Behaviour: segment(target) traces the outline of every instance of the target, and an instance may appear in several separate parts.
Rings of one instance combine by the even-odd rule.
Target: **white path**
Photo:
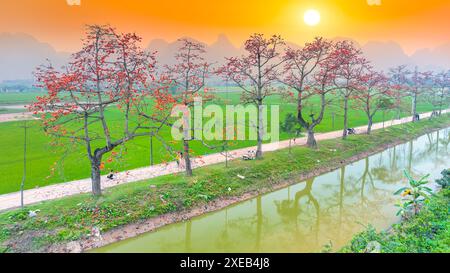
[[[0,123],[5,122],[16,121],[37,119],[38,118],[34,117],[32,112],[20,112],[16,113],[10,113],[0,114]],[[0,108],[5,109],[10,109],[17,110],[21,109],[25,110],[26,106],[27,105],[0,105]]]
[[[91,190],[91,183],[89,178],[80,180],[52,185],[24,191],[24,202],[26,205],[48,200],[55,199],[76,194],[90,192]],[[135,169],[119,173],[114,180],[110,180],[103,176],[102,179],[102,187],[107,188],[122,184],[144,180],[159,176],[176,173],[184,171],[177,166],[176,162],[169,162],[171,163],[157,165]],[[20,206],[20,192],[0,195],[0,211],[18,207]],[[208,165],[225,162],[225,156],[219,153],[204,156],[200,158],[195,158],[193,166],[195,168]],[[276,150],[289,147],[289,140],[273,143],[263,144],[263,152]],[[325,133],[316,133],[316,140],[331,139],[341,137],[342,130]],[[229,158],[240,158],[250,150],[255,150],[257,147],[249,147],[241,149],[235,150],[229,152]],[[385,127],[410,122],[413,117],[406,117],[401,119],[392,121],[385,122]],[[293,145],[306,145],[306,137],[301,138],[297,138]],[[366,133],[366,126],[355,127],[358,134]],[[373,130],[382,128],[382,123],[374,123]],[[426,118],[430,116],[431,112],[420,114],[420,118]],[[450,112],[445,109],[444,113]]]
[[[32,115],[34,114],[30,112],[22,112],[20,113],[14,113],[0,114],[0,123],[5,122],[17,121],[26,120],[34,120],[39,119]]]

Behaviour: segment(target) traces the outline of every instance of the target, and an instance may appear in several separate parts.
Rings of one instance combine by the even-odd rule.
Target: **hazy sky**
[[[101,24],[109,23],[122,31],[135,31],[143,37],[145,43],[154,38],[162,38],[168,41],[172,41],[182,36],[189,36],[209,43],[213,42],[220,33],[226,34],[237,47],[250,33],[259,32],[269,34],[276,33],[293,42],[300,43],[319,35],[331,38],[338,36],[350,37],[360,42],[371,40],[385,41],[390,40],[398,42],[410,54],[417,49],[428,47],[432,48],[450,41],[450,0],[272,0],[175,0],[35,0],[0,0],[0,32],[24,32],[34,36],[41,41],[50,43],[59,51],[73,51],[79,48],[83,25],[96,23]],[[304,10],[314,8],[321,13],[321,21],[316,27],[307,26],[303,21]]]

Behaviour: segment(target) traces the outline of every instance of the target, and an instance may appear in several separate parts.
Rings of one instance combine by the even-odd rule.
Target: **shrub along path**
[[[24,191],[24,204],[26,205],[87,192],[91,192],[91,183],[90,178],[70,182],[62,183]],[[140,181],[160,176],[182,172],[184,170],[178,166],[176,162],[168,162],[170,163],[161,164],[127,171],[116,174],[114,180],[109,180],[106,176],[102,176],[102,188],[107,188],[122,184]],[[193,161],[193,168],[222,163],[226,161],[225,155],[221,153],[217,153],[195,158]],[[0,211],[16,208],[20,206],[20,192],[0,195]],[[263,148],[264,152],[277,150],[289,147],[289,140],[265,144],[264,143]],[[255,150],[257,147],[248,147],[246,148],[229,151],[228,156],[228,160],[239,158],[248,153],[249,150]],[[332,132],[316,134],[317,141],[342,137],[342,130]],[[413,117],[405,117],[401,119],[385,122],[384,127],[402,124],[410,122]],[[306,145],[306,136],[292,141],[292,146]],[[366,133],[367,126],[355,127],[357,134]],[[374,130],[383,128],[383,123],[375,123],[372,128]],[[431,111],[420,115],[421,119],[431,117]],[[443,113],[450,112],[448,108]]]

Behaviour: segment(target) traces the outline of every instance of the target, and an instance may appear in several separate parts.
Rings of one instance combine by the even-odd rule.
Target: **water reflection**
[[[450,136],[450,129],[445,129],[389,149],[334,171],[230,207],[223,210],[198,217],[184,223],[169,225],[155,232],[149,233],[96,250],[100,252],[313,252],[320,251],[324,245],[331,241],[335,250],[349,241],[352,235],[361,230],[370,222],[378,228],[386,228],[396,220],[394,204],[397,198],[391,194],[399,187],[406,183],[402,173],[405,168],[417,176],[430,173],[432,182],[439,175],[440,171],[447,166],[450,158],[448,151]]]

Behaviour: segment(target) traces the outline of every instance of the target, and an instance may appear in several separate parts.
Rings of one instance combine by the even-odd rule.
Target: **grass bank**
[[[375,251],[367,245],[378,245],[376,252],[387,253],[450,253],[450,189],[444,189],[434,196],[430,198],[429,202],[424,205],[419,213],[415,216],[398,224],[393,225],[390,230],[378,232],[372,227],[368,227],[364,232],[360,233],[354,237],[348,246],[345,247],[340,251],[346,253],[361,253]]]
[[[374,131],[371,135],[360,135],[350,136],[347,140],[337,139],[320,141],[318,150],[312,150],[305,147],[293,147],[291,154],[287,149],[266,153],[263,160],[253,161],[236,160],[231,162],[228,168],[221,164],[196,169],[193,177],[187,178],[182,174],[165,176],[139,182],[117,186],[106,190],[102,197],[95,198],[88,194],[78,195],[58,200],[50,201],[28,207],[24,210],[16,210],[0,214],[0,243],[3,250],[12,252],[39,251],[65,251],[64,243],[79,240],[82,249],[99,246],[91,235],[93,228],[101,230],[104,235],[104,243],[124,238],[119,231],[126,225],[136,223],[146,223],[147,230],[141,228],[140,233],[165,224],[178,221],[237,202],[261,193],[267,192],[334,169],[384,149],[391,145],[403,142],[430,131],[450,126],[450,114],[439,118],[390,127],[385,130]],[[34,211],[39,210],[36,217],[29,217],[29,210]],[[114,233],[118,236],[107,236]]]

